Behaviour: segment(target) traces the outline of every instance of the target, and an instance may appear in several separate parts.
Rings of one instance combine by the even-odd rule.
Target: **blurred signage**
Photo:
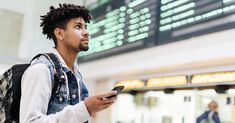
[[[227,29],[234,28],[235,26],[235,0],[100,0],[95,4],[90,7],[92,18],[91,22],[88,26],[88,30],[90,35],[89,50],[85,52],[81,52],[79,55],[80,62],[98,59],[114,55],[119,54],[163,44],[166,43],[193,37],[204,34],[216,32]]]
[[[139,49],[152,46],[155,46],[157,25],[157,5],[158,0],[101,0],[99,4],[95,4],[89,8],[91,9],[92,20],[90,24],[88,24],[88,29],[90,36],[89,51],[80,53],[79,56],[81,60],[89,60],[96,59],[109,56],[110,55],[118,54]]]
[[[147,87],[156,87],[171,86],[186,85],[187,83],[187,77],[185,76],[171,76],[167,77],[161,77],[153,78],[149,79],[147,83]]]
[[[143,88],[145,85],[144,81],[138,80],[123,80],[118,82],[114,85],[117,86],[125,86],[124,90],[135,89],[139,88]]]
[[[200,74],[196,74],[192,76],[192,78],[191,83],[194,84],[198,84],[213,83],[228,82],[230,82],[235,81],[235,72],[217,72],[215,73]]]
[[[161,0],[160,11],[160,16],[159,37],[159,43],[169,42],[174,40],[178,40],[184,38],[189,38],[193,36],[199,35],[207,33],[215,32],[220,30],[224,30],[229,28],[233,28],[235,25],[235,0]]]

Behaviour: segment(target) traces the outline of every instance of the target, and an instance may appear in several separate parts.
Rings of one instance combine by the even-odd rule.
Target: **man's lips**
[[[82,39],[81,41],[88,45],[89,39]]]
[[[87,43],[89,39],[88,38],[84,38],[80,40],[83,41],[87,41]]]

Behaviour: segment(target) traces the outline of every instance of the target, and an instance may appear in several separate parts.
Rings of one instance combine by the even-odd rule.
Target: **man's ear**
[[[64,39],[65,34],[64,30],[59,28],[55,28],[54,30],[54,34],[57,39],[62,40]]]

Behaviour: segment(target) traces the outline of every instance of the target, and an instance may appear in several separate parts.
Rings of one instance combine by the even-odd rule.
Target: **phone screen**
[[[112,91],[117,91],[116,95],[113,95],[105,98],[111,98],[118,95],[124,88],[124,86],[117,86],[113,88]]]

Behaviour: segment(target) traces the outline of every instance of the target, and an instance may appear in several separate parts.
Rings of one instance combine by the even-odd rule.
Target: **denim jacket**
[[[65,107],[69,105],[73,105],[76,104],[82,100],[84,100],[87,96],[88,98],[88,91],[83,82],[81,78],[79,82],[77,82],[75,75],[68,69],[66,68],[63,68],[67,76],[68,83],[65,83],[61,85],[59,85],[59,87],[55,95],[52,95],[49,103],[48,110],[47,114],[52,114],[60,111]],[[82,78],[80,72],[76,73]],[[80,86],[80,95],[79,92],[79,88]],[[78,83],[79,83],[79,87],[78,88]],[[69,85],[66,85],[67,84]]]
[[[210,111],[205,111],[202,115],[197,118],[196,123],[201,123],[207,120],[208,120]],[[218,112],[214,112],[212,116],[212,119],[214,123],[221,123],[220,119],[218,115]]]
[[[45,115],[55,114],[56,113],[62,111],[65,107],[70,106],[72,106],[82,101],[87,97],[88,97],[88,90],[84,84],[81,74],[78,70],[73,73],[67,66],[62,64],[62,67],[66,76],[66,82],[58,86],[56,93],[51,95],[50,99],[49,100],[47,111]],[[44,56],[40,56],[39,58],[34,60],[31,65],[31,66],[41,63],[45,64],[49,69],[50,73],[52,87],[53,89],[54,81],[54,67],[48,59]],[[61,61],[61,56],[59,56],[60,58]],[[76,110],[76,106],[74,109]],[[85,115],[80,115],[83,116]],[[50,117],[48,120],[49,121]]]
[[[87,97],[88,97],[88,90],[84,84],[81,73],[78,70],[77,73],[76,73],[80,80],[78,83],[76,77],[71,70],[66,67],[63,67],[63,69],[66,75],[66,82],[58,86],[58,88],[55,94],[56,95],[51,95],[51,98],[49,103],[48,110],[47,114],[53,114],[60,111],[65,107],[69,105],[73,105],[76,104]],[[51,63],[45,56],[42,56],[33,63],[43,63],[47,65],[50,70],[51,77],[52,77],[51,79],[53,83],[51,84],[54,84],[54,67]]]

